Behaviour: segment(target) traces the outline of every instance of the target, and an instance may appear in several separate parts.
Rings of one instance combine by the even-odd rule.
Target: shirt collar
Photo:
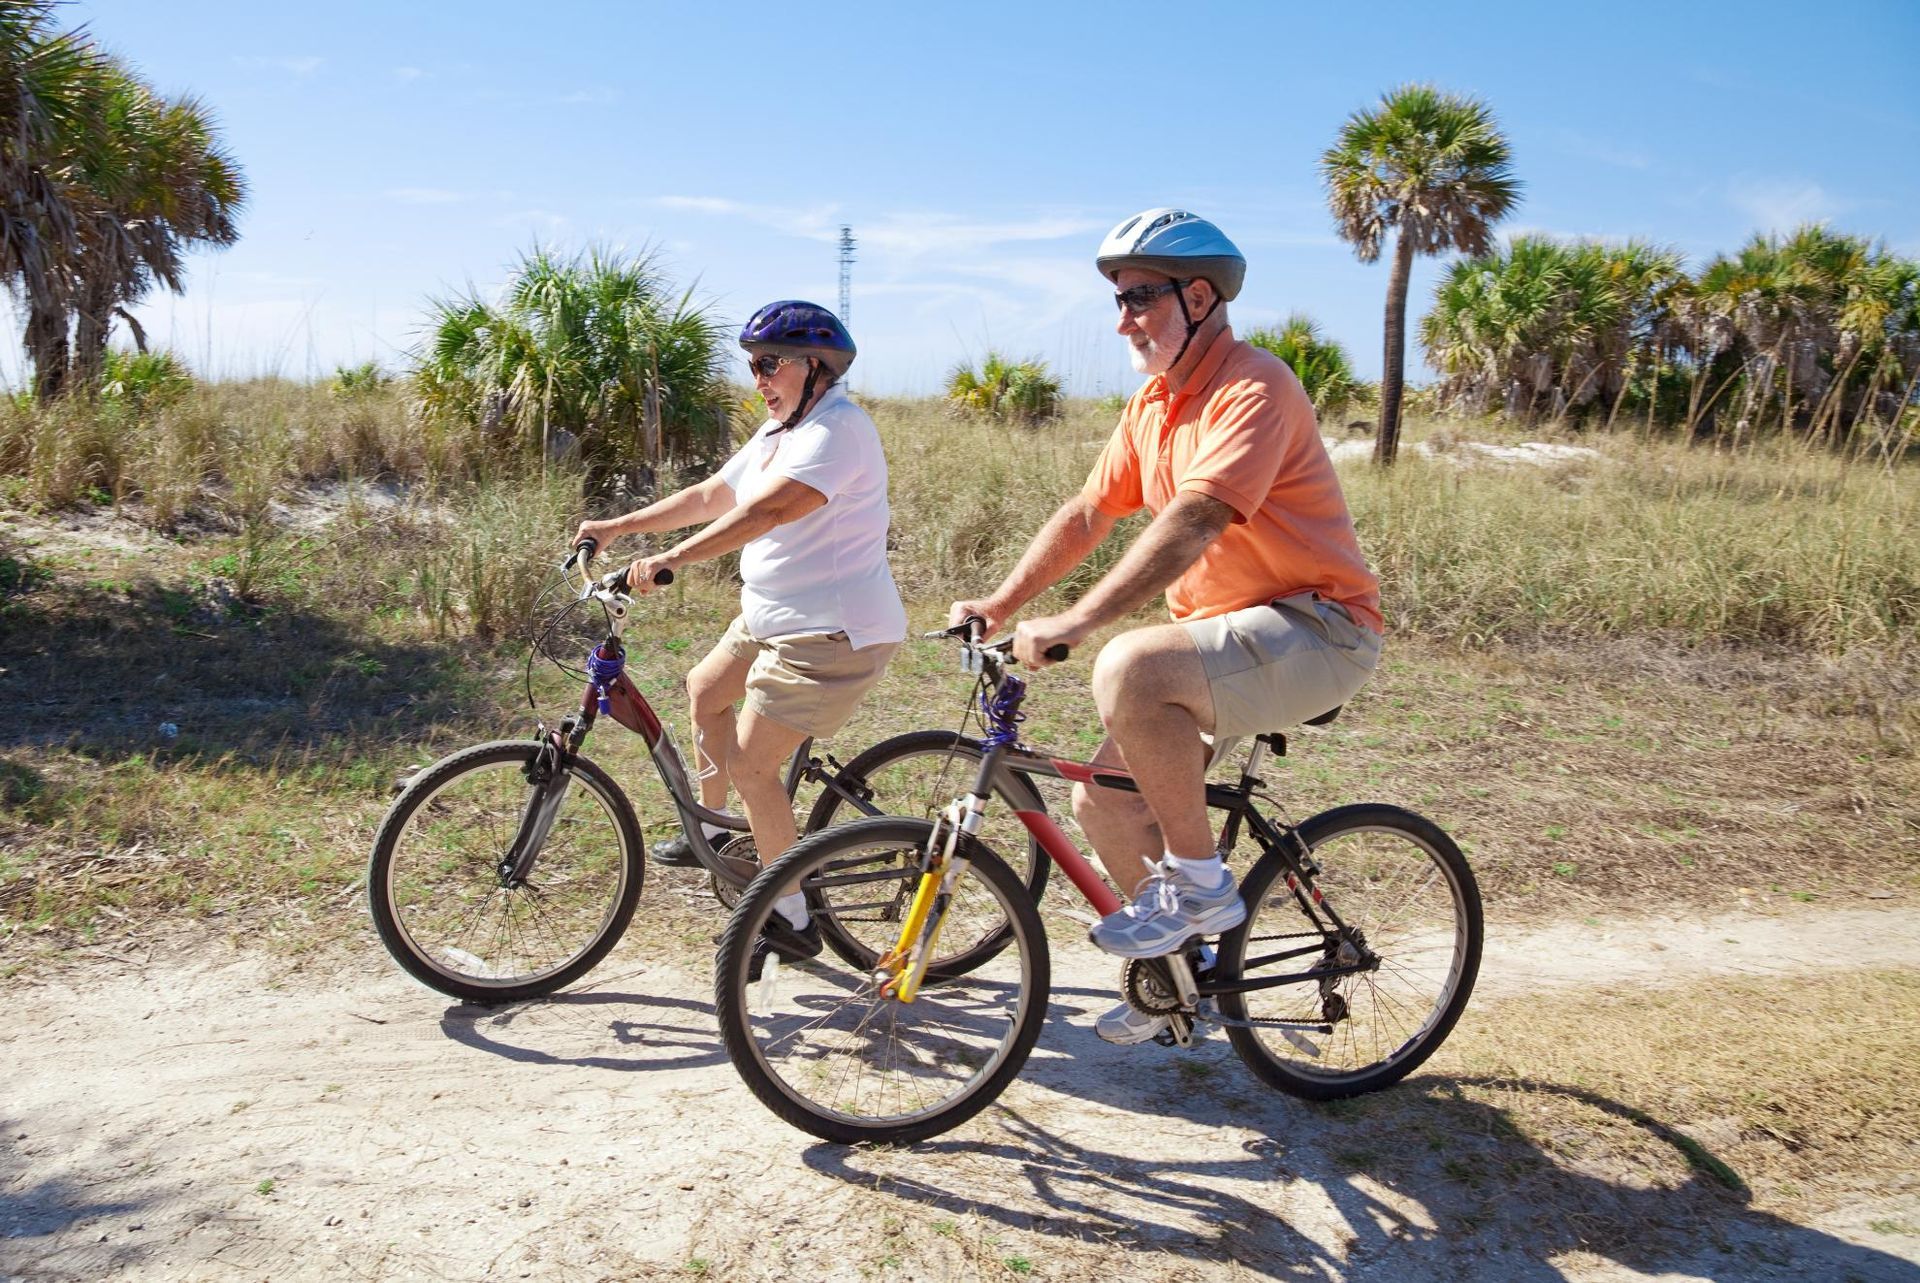
[[[1153,376],[1143,385],[1141,393],[1144,400],[1169,403],[1175,400],[1182,400],[1206,390],[1218,374],[1235,342],[1231,327],[1227,326],[1215,336],[1203,353],[1191,376],[1184,384],[1178,397],[1170,396],[1165,373]]]
[[[848,399],[843,380],[838,380],[823,392],[810,411],[792,426],[796,429],[818,419],[833,406]],[[763,433],[771,435],[779,430],[780,420],[769,418],[762,428]]]

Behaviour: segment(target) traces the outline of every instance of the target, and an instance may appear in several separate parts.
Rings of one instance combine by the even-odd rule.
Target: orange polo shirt
[[[1383,630],[1377,578],[1365,564],[1335,471],[1320,438],[1313,409],[1296,376],[1282,360],[1224,331],[1213,340],[1180,393],[1170,396],[1164,374],[1152,377],[1134,394],[1082,491],[1084,497],[1108,515],[1123,519],[1145,506],[1156,516],[1179,494],[1198,491],[1231,506],[1234,520],[1197,561],[1165,590],[1174,620],[1202,619],[1308,590],[1347,607],[1356,622],[1378,633]]]

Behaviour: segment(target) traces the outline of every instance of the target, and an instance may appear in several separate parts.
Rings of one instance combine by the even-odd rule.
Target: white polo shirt
[[[853,648],[905,640],[906,615],[888,565],[886,546],[890,516],[886,462],[877,432],[869,416],[835,384],[799,425],[777,433],[778,421],[770,419],[719,471],[740,506],[752,503],[779,477],[800,481],[826,496],[827,504],[748,543],[741,551],[742,609],[747,631],[760,640],[794,634],[845,631]]]

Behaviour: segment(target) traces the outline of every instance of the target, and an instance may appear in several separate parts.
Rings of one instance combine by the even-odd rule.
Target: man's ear
[[[1211,281],[1205,278],[1194,278],[1186,288],[1186,298],[1191,316],[1197,319],[1207,313],[1217,300],[1218,295]]]

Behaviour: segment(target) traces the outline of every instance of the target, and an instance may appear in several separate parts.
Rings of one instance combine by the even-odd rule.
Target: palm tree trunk
[[[69,363],[68,317],[65,311],[42,300],[32,300],[23,338],[28,355],[34,367],[34,391],[36,399],[43,403],[56,399],[66,388]]]
[[[1381,413],[1376,442],[1375,463],[1389,468],[1396,460],[1404,380],[1405,316],[1414,244],[1402,229],[1397,236],[1385,312],[1383,376],[1381,386]]]

